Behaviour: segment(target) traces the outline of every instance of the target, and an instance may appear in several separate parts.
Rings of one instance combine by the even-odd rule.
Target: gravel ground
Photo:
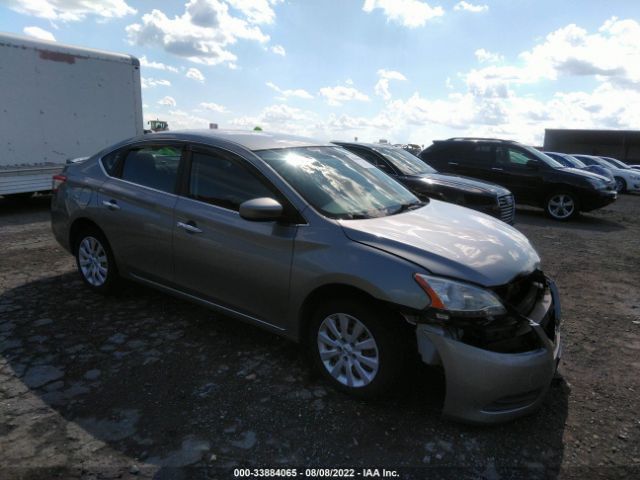
[[[534,415],[495,427],[472,427],[447,421],[439,415],[444,395],[443,377],[436,371],[417,366],[392,397],[370,402],[355,400],[332,390],[312,373],[297,346],[268,333],[134,284],[117,297],[103,298],[84,289],[70,256],[56,244],[50,232],[47,197],[16,204],[0,199],[0,408],[0,478],[233,478],[233,467],[344,467],[372,467],[400,468],[400,478],[629,478],[640,474],[640,196],[624,195],[613,205],[566,224],[550,222],[537,210],[518,210],[516,227],[527,234],[543,258],[544,270],[556,279],[563,301],[565,350],[559,378],[553,384],[541,410]]]

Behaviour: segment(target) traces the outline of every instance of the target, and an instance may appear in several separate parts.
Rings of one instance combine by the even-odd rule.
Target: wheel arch
[[[628,184],[625,178],[619,175],[614,175],[614,181],[616,181],[620,180],[622,184],[622,188],[619,191],[619,193],[625,193],[628,187]]]
[[[582,194],[581,189],[579,186],[568,183],[550,183],[544,190],[544,195],[542,199],[542,205],[545,206],[549,197],[554,194],[561,193],[565,193],[572,194],[580,204],[582,199]]]
[[[298,330],[296,336],[299,342],[303,343],[309,334],[308,330],[311,323],[311,318],[315,309],[325,300],[340,298],[357,299],[364,302],[369,305],[374,304],[390,312],[394,312],[398,322],[402,320],[398,307],[381,300],[362,289],[345,283],[331,283],[317,287],[308,294],[299,309],[297,319]]]
[[[99,231],[106,240],[106,236],[104,232],[97,223],[90,219],[86,217],[79,217],[74,220],[71,225],[69,229],[69,245],[72,253],[74,256],[77,252],[78,241],[78,237],[80,233],[88,229],[94,229]]]

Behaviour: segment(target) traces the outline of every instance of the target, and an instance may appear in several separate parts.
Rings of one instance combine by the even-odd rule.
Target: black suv
[[[442,171],[468,176],[492,182],[509,189],[514,195],[517,203],[543,207],[550,217],[557,220],[567,220],[575,216],[581,211],[590,211],[607,205],[615,201],[617,194],[601,176],[573,168],[566,168],[555,160],[535,149],[513,141],[479,138],[454,138],[435,142],[418,156],[428,164]]]
[[[480,211],[498,218],[512,225],[514,218],[515,206],[513,195],[507,189],[497,185],[455,175],[441,174],[414,155],[402,148],[379,144],[370,144],[350,142],[332,142],[354,153],[394,178],[405,186],[420,198],[433,198],[460,205]]]

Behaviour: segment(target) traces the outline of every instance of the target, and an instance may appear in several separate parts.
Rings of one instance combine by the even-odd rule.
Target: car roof
[[[388,144],[373,143],[359,142],[336,141],[335,141],[331,142],[338,145],[355,146],[359,146],[369,148],[387,148],[402,149],[394,145]]]
[[[209,129],[202,129],[198,130],[181,130],[166,132],[159,132],[145,135],[137,138],[141,140],[182,140],[199,142],[205,142],[215,140],[233,143],[241,146],[249,150],[255,151],[271,149],[316,146],[336,146],[327,142],[310,138],[292,135],[260,131],[225,130]]]
[[[444,140],[436,140],[432,143],[453,142],[488,142],[495,143],[514,144],[518,144],[519,142],[512,140],[494,138],[476,137],[454,137]]]

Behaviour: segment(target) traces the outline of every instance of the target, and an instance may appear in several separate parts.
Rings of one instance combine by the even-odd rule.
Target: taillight
[[[53,176],[52,181],[52,192],[56,192],[63,183],[66,182],[67,178],[65,175],[58,174]]]

